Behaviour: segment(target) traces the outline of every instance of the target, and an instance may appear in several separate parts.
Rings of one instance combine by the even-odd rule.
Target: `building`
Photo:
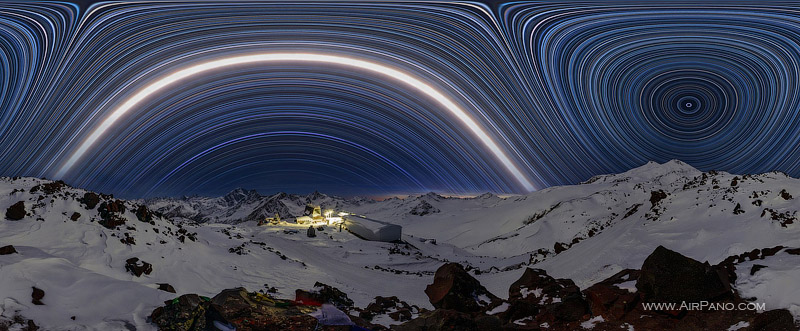
[[[343,225],[348,231],[361,238],[366,240],[387,242],[400,241],[402,233],[402,227],[398,225],[376,220],[366,218],[366,217],[352,215],[348,215],[344,217]]]
[[[265,218],[265,219],[258,222],[258,224],[259,226],[271,224],[277,224],[279,223],[281,219],[278,213],[277,214],[276,212],[274,217]]]
[[[306,224],[325,223],[326,221],[322,214],[320,206],[315,206],[308,204],[305,208],[302,216],[296,218],[296,224]]]

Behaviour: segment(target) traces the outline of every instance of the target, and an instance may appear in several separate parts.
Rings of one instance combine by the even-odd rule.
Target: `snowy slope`
[[[22,200],[29,215],[18,221],[0,220],[0,246],[14,245],[20,254],[0,255],[0,320],[18,313],[50,329],[152,329],[144,318],[163,301],[187,293],[212,295],[226,288],[243,286],[253,291],[275,286],[280,297],[292,298],[295,289],[310,289],[316,280],[340,288],[362,307],[376,296],[396,296],[408,303],[431,308],[423,291],[436,269],[446,261],[458,262],[480,273],[475,276],[494,294],[506,298],[509,284],[518,279],[526,266],[542,268],[555,277],[572,278],[582,289],[625,268],[637,268],[659,244],[698,260],[713,263],[753,249],[777,246],[800,247],[799,222],[796,218],[800,196],[800,180],[778,173],[745,176],[716,172],[703,173],[683,163],[674,161],[663,164],[650,163],[622,174],[599,176],[579,185],[555,187],[525,195],[502,198],[488,193],[474,198],[445,197],[434,193],[379,201],[337,198],[317,193],[306,196],[282,194],[263,196],[254,191],[238,190],[219,198],[156,199],[145,201],[119,201],[127,207],[119,216],[126,222],[113,229],[101,225],[100,206],[89,209],[81,200],[87,191],[66,187],[46,194],[41,187],[51,182],[33,178],[0,179],[0,213]],[[345,231],[327,228],[315,238],[305,237],[305,225],[255,226],[256,221],[282,208],[290,215],[299,215],[308,202],[402,225],[406,245],[363,241]],[[745,295],[767,302],[767,309],[789,308],[800,318],[797,302],[786,295],[797,289],[787,285],[798,270],[796,256],[777,255],[756,263],[769,265],[765,272],[740,277],[736,286]],[[152,264],[152,273],[138,277],[125,270],[126,260],[133,256]],[[142,203],[163,214],[145,223],[136,214]],[[31,291],[34,286],[45,291],[44,306],[31,304]],[[158,290],[158,283],[170,283],[178,292],[174,294]],[[118,200],[100,195],[100,203]],[[75,222],[70,219],[75,212],[82,214]]]
[[[325,229],[315,239],[304,236],[305,227],[291,224],[278,227],[260,227],[250,224],[241,225],[209,224],[198,226],[183,224],[182,228],[165,218],[156,217],[149,223],[139,221],[133,211],[137,206],[132,202],[121,202],[128,208],[120,215],[126,222],[113,230],[100,225],[99,206],[90,210],[79,201],[87,191],[66,187],[55,193],[30,192],[32,188],[50,182],[29,178],[12,180],[4,177],[0,182],[0,212],[22,200],[29,215],[18,221],[0,220],[0,246],[13,245],[19,254],[0,255],[0,319],[10,319],[19,314],[50,330],[99,329],[153,329],[144,319],[157,306],[181,294],[191,293],[212,296],[222,289],[243,286],[254,292],[275,286],[279,296],[293,298],[295,289],[309,289],[318,281],[341,288],[359,305],[364,306],[377,295],[396,295],[412,302],[425,302],[424,288],[431,274],[442,262],[441,258],[423,256],[418,250],[395,244],[363,241],[348,233]],[[125,270],[126,260],[133,257],[152,264],[152,273],[136,277]],[[460,251],[454,247],[419,243],[415,245],[435,256],[440,251],[450,257]],[[33,286],[45,290],[44,305],[32,305],[31,295]],[[177,290],[176,294],[157,290],[158,283],[169,283]],[[122,243],[122,238],[133,237],[135,244]],[[69,218],[75,211],[82,215],[75,222]],[[101,196],[101,202],[117,200]],[[300,230],[297,234],[285,233],[291,229]]]
[[[680,161],[672,161],[662,164],[652,162],[620,174],[597,176],[579,185],[553,187],[527,195],[502,198],[489,194],[471,198],[451,198],[431,193],[401,199],[397,198],[365,204],[341,205],[347,211],[402,225],[404,234],[416,238],[436,239],[439,244],[450,244],[482,258],[477,259],[460,254],[460,260],[483,271],[479,277],[486,286],[500,296],[505,296],[508,284],[517,278],[525,266],[532,266],[545,269],[553,276],[573,279],[582,289],[625,268],[638,268],[650,252],[659,245],[663,245],[695,259],[716,264],[729,256],[756,249],[781,245],[792,247],[800,246],[800,223],[796,218],[800,196],[800,180],[775,172],[756,175],[736,175],[723,172],[702,172]]]

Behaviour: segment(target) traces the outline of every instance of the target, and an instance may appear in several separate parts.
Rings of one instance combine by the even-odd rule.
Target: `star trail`
[[[221,194],[235,187],[255,188],[265,193],[319,191],[347,195],[383,195],[433,191],[453,193],[523,193],[554,185],[573,184],[598,174],[624,171],[650,161],[682,160],[700,169],[750,173],[778,170],[800,176],[800,85],[800,5],[772,1],[754,6],[739,2],[717,2],[712,5],[670,2],[397,2],[162,2],[132,1],[83,4],[63,2],[2,2],[0,12],[0,175],[60,178],[73,185],[129,197],[194,194]]]

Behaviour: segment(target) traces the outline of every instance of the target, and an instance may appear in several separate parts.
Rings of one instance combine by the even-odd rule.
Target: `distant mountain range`
[[[335,196],[330,196],[317,192],[306,195],[280,193],[263,196],[256,191],[238,188],[221,197],[201,197],[163,198],[146,199],[142,201],[151,209],[171,218],[192,220],[201,223],[214,223],[235,224],[245,222],[255,222],[278,214],[282,219],[292,220],[296,217],[302,215],[304,209],[307,204],[318,205],[325,209],[333,209],[340,210],[377,202],[368,198],[343,198]]]

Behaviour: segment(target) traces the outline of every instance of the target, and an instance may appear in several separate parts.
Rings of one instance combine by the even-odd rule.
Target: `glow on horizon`
[[[204,72],[229,66],[263,62],[305,62],[335,64],[363,69],[392,78],[414,88],[432,98],[460,120],[495,156],[527,191],[535,190],[534,186],[497,144],[467,113],[451,100],[432,86],[408,74],[393,68],[376,63],[342,56],[328,55],[309,53],[261,53],[263,54],[235,56],[202,63],[188,67],[167,75],[146,86],[128,99],[118,107],[104,120],[91,133],[72,154],[56,174],[56,178],[63,178],[84,155],[112,126],[115,122],[142,101],[152,95],[176,82]]]

